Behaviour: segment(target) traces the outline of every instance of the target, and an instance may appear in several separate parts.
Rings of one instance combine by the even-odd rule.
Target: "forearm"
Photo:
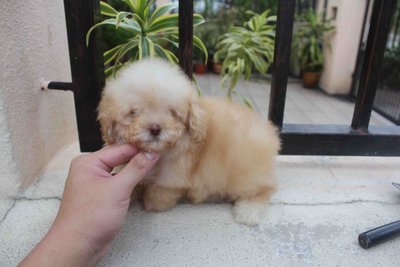
[[[90,243],[72,230],[65,226],[55,223],[43,239],[18,266],[21,267],[30,266],[36,266],[45,267],[49,266],[66,267],[94,266],[102,257],[102,251],[99,251],[91,247]]]

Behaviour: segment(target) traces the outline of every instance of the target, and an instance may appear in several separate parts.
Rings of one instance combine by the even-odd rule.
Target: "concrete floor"
[[[400,238],[388,242],[366,251],[359,247],[357,241],[358,234],[368,229],[400,219],[400,192],[391,186],[392,181],[400,182],[400,157],[387,158],[371,157],[318,157],[280,156],[277,160],[277,174],[279,189],[273,197],[267,214],[262,224],[254,228],[236,224],[232,218],[229,204],[208,204],[198,205],[182,204],[169,211],[160,213],[146,213],[137,205],[130,210],[125,227],[113,244],[107,256],[98,266],[295,266],[400,266]],[[77,142],[66,147],[51,161],[35,184],[22,194],[11,199],[0,200],[0,266],[15,266],[41,238],[48,229],[57,211],[70,160],[79,153]],[[328,97],[317,91],[302,89],[300,84],[289,84],[285,122],[298,123],[348,123],[351,117],[345,110],[352,110],[352,104]],[[256,110],[266,115],[268,99],[264,90],[270,86],[247,82],[241,82],[254,101]],[[375,113],[373,119],[374,124],[385,125],[391,124]],[[213,75],[198,79],[201,85],[217,81]],[[314,116],[317,111],[322,115]],[[308,107],[301,107],[305,102]]]

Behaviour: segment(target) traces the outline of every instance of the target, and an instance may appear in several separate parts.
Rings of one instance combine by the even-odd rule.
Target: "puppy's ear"
[[[189,105],[189,109],[188,116],[186,121],[186,125],[189,133],[191,137],[194,142],[200,142],[204,140],[206,136],[207,126],[206,112],[200,107],[197,101],[198,100],[192,100]]]
[[[113,105],[112,104],[111,99],[103,95],[98,107],[98,120],[100,124],[103,141],[107,144],[112,144],[116,143],[117,138],[117,134],[115,129],[116,123],[114,119]]]
[[[115,126],[116,124],[114,120],[104,117],[99,117],[99,119],[98,119],[100,123],[102,136],[103,141],[107,144],[112,144],[116,143],[117,137],[116,131],[115,130]]]

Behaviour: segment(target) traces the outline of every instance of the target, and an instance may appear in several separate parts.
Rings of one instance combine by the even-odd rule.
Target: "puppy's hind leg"
[[[267,203],[275,189],[271,187],[267,187],[262,190],[257,195],[249,197],[240,198],[235,201],[234,206],[232,210],[235,221],[239,223],[251,226],[259,224],[265,214],[266,209],[268,203]]]

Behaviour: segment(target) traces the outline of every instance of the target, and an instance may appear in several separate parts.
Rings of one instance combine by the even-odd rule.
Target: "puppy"
[[[185,198],[194,203],[217,199],[234,202],[233,215],[237,222],[249,225],[254,225],[260,222],[267,202],[275,189],[275,182],[273,176],[274,158],[278,152],[280,145],[275,129],[269,122],[265,122],[249,109],[221,99],[199,97],[192,83],[178,67],[160,59],[146,59],[132,64],[119,72],[116,78],[107,82],[98,110],[98,116],[104,141],[108,144],[121,143],[131,143],[143,151],[160,153],[160,157],[156,165],[143,180],[144,189],[143,202],[146,211],[161,211],[174,207],[179,199]]]

